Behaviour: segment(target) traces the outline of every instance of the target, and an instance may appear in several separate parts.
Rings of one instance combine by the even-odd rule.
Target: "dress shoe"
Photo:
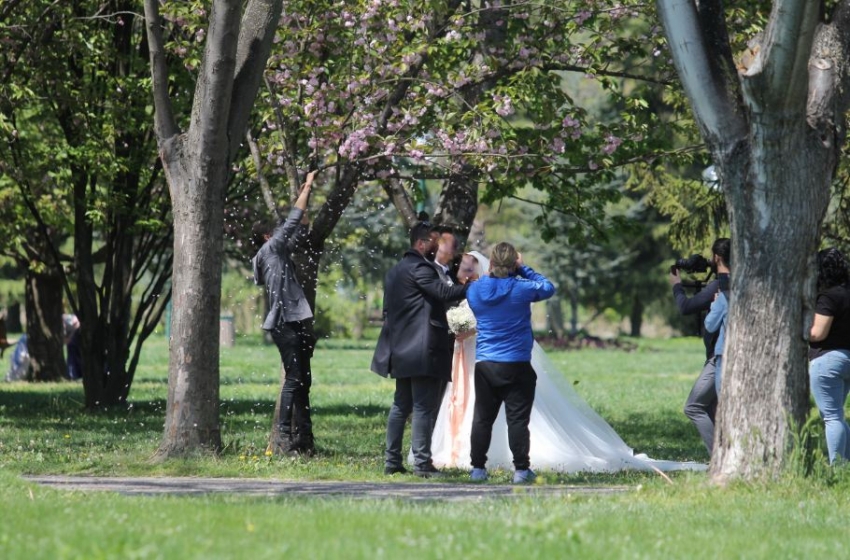
[[[427,465],[429,466],[414,469],[414,474],[422,478],[441,478],[445,476],[445,473],[444,473],[432,465]]]
[[[384,474],[386,475],[403,474],[407,474],[408,472],[406,468],[402,466],[386,466],[384,469]]]

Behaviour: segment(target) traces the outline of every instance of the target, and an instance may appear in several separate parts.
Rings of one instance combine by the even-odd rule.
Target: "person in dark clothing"
[[[710,333],[702,330],[706,354],[706,361],[688,397],[684,407],[684,413],[696,427],[708,452],[712,453],[714,436],[715,416],[718,399],[715,384],[715,371],[716,367],[714,355],[717,333]],[[673,295],[681,315],[689,315],[707,312],[720,288],[720,278],[715,278],[691,298],[687,297],[677,269],[672,269],[670,275]],[[717,260],[719,255],[730,254],[731,247],[729,238],[718,238],[712,246],[713,260]]]
[[[309,173],[296,201],[285,221],[273,229],[263,224],[254,225],[254,245],[260,247],[252,262],[255,284],[266,286],[269,311],[262,326],[271,336],[278,348],[285,374],[281,393],[278,423],[281,436],[287,443],[272,452],[290,455],[313,455],[315,451],[309,396],[311,385],[310,361],[315,344],[311,321],[313,314],[298,279],[291,256],[302,237],[306,235],[308,219],[306,213],[315,172]]]
[[[850,460],[850,427],[845,419],[844,407],[850,388],[850,266],[841,252],[834,247],[818,252],[818,289],[813,324],[810,330],[810,366],[809,370],[811,391],[825,425],[825,433],[830,463]]]
[[[405,423],[412,413],[411,439],[415,474],[427,479],[442,474],[433,464],[431,453],[432,431],[439,406],[440,390],[451,377],[453,346],[446,316],[446,303],[464,299],[466,285],[450,285],[442,279],[433,261],[438,245],[438,233],[429,222],[420,222],[410,230],[410,248],[385,277],[383,308],[384,321],[371,365],[371,371],[397,380],[394,399],[388,416],[384,473],[389,475],[407,472],[402,463],[402,442]]]

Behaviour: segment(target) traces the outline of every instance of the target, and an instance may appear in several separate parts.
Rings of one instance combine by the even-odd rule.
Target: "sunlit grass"
[[[392,382],[368,372],[372,343],[322,342],[315,357],[313,399],[319,456],[311,460],[270,458],[265,452],[280,377],[277,350],[255,338],[243,338],[221,352],[223,453],[157,463],[150,460],[162,437],[168,362],[166,342],[159,337],[148,344],[126,409],[86,412],[79,383],[0,385],[0,548],[4,558],[391,558],[830,558],[843,556],[846,515],[850,500],[850,473],[842,469],[809,479],[794,477],[763,484],[714,487],[699,472],[674,475],[672,485],[652,473],[542,475],[543,484],[626,485],[631,490],[618,495],[546,495],[465,502],[378,500],[352,498],[268,498],[233,495],[130,497],[117,494],[58,491],[23,481],[20,474],[159,475],[255,477],[296,480],[389,481],[381,473],[385,420],[392,394]],[[699,438],[680,410],[702,362],[700,340],[681,339],[665,341],[640,341],[635,352],[596,350],[549,353],[578,391],[636,450],[661,459],[707,460]],[[455,470],[444,485],[466,482],[467,473]],[[510,473],[496,472],[492,483],[508,483]],[[411,481],[414,477],[393,477],[390,482]]]
[[[233,348],[221,348],[221,421],[224,450],[219,456],[157,463],[150,460],[161,441],[167,388],[168,351],[165,339],[157,337],[147,343],[131,392],[128,407],[95,412],[84,411],[82,387],[79,383],[39,384],[13,383],[0,386],[0,465],[23,473],[150,474],[213,474],[219,476],[288,476],[324,479],[380,479],[386,415],[392,396],[393,383],[368,371],[374,342],[321,341],[313,362],[314,379],[312,401],[319,456],[311,461],[273,458],[265,454],[279,385],[279,356],[274,346],[263,344],[259,337],[241,337]],[[679,410],[700,365],[699,341],[668,341],[642,344],[632,353],[613,350],[566,351],[550,353],[579,393],[606,418],[631,446],[658,458],[678,460],[706,460],[696,433]],[[610,480],[631,479],[633,475],[606,475]],[[561,480],[572,478],[553,474],[552,479]]]

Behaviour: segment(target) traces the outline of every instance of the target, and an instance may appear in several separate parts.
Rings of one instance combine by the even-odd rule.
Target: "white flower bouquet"
[[[466,300],[464,300],[459,305],[448,310],[446,314],[450,331],[456,335],[471,331],[476,328],[477,322],[473,313]]]

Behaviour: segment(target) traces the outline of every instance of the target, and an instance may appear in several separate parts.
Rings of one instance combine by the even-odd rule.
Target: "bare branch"
[[[157,136],[160,141],[176,136],[179,132],[168,92],[168,71],[162,29],[162,23],[159,12],[159,0],[145,0],[145,19],[147,32],[150,61],[152,76],[152,84],[155,112],[155,125]]]
[[[417,214],[410,198],[399,180],[395,177],[383,182],[384,190],[390,197],[395,207],[408,227],[412,227],[417,222]]]
[[[711,50],[695,4],[692,0],[657,0],[658,11],[667,35],[674,63],[688,97],[691,101],[696,118],[705,139],[712,145],[722,138],[733,139],[733,144],[747,135],[740,102],[730,84],[730,78],[724,69],[728,66],[717,59],[724,56],[724,51]]]
[[[276,203],[269,183],[262,169],[262,160],[258,145],[252,137],[250,130],[246,131],[246,139],[255,165],[258,182],[260,186],[264,201],[270,213],[278,219],[282,218],[280,212]]]

